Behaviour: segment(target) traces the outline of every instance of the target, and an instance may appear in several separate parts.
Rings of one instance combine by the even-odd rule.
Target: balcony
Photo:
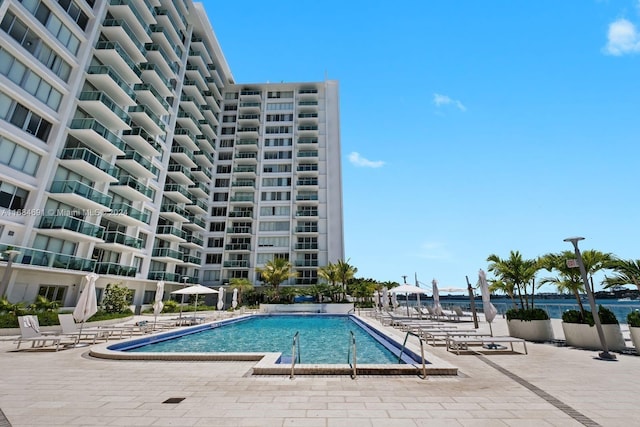
[[[200,103],[198,99],[194,96],[182,95],[180,99],[180,109],[193,115],[196,121],[204,118],[200,109]]]
[[[318,194],[315,192],[304,192],[300,191],[296,196],[296,200],[299,201],[317,201],[318,199]]]
[[[314,163],[310,164],[299,164],[296,169],[297,172],[317,172],[318,170],[318,165]]]
[[[200,150],[200,151],[204,151],[209,153],[213,155],[214,152],[215,154],[215,149],[216,149],[214,140],[210,137],[206,135],[202,134],[203,135],[197,135],[196,137],[196,141]]]
[[[159,94],[163,97],[173,96],[173,88],[169,79],[160,67],[152,63],[144,63],[140,65],[141,76],[145,83],[149,83],[152,84]]]
[[[103,182],[114,182],[118,180],[118,170],[95,153],[87,148],[65,148],[60,155],[60,165],[94,181]]]
[[[124,154],[124,150],[126,146],[125,142],[123,141],[110,131],[101,123],[95,119],[84,118],[86,119],[72,119],[70,127],[69,133],[99,153],[107,155],[117,155]]]
[[[128,204],[124,203],[112,203],[110,206],[111,212],[103,215],[111,220],[128,225],[136,226],[149,225],[150,221],[150,215],[149,213],[134,208]]]
[[[294,265],[297,267],[318,267],[319,264],[317,260],[296,260]]]
[[[230,197],[230,201],[236,203],[254,203],[254,199],[255,197],[253,192],[248,193],[250,192],[245,193],[239,192],[240,193],[236,193]]]
[[[174,132],[174,141],[178,142],[183,146],[190,150],[195,151],[199,150],[196,138],[196,134],[192,130],[184,128],[177,127]]]
[[[185,147],[181,146],[173,145],[171,148],[171,158],[175,160],[178,163],[184,165],[189,168],[195,167],[197,166],[195,156],[193,151]]]
[[[198,120],[190,111],[180,110],[177,115],[177,122],[181,128],[190,130],[194,135],[202,133],[199,128]]]
[[[101,241],[104,233],[104,228],[87,222],[78,218],[70,216],[61,216],[49,215],[41,218],[38,227],[41,231],[41,233],[64,239],[74,240]]]
[[[167,248],[154,248],[152,252],[152,257],[154,261],[169,263],[182,263],[182,259],[183,255],[182,252],[175,250]]]
[[[239,179],[237,180],[232,182],[232,187],[246,187],[250,188],[255,189],[255,180],[243,179]]]
[[[138,201],[142,200],[152,202],[155,196],[155,190],[143,184],[136,178],[130,175],[121,175],[117,183],[110,183],[110,188],[115,192],[130,200]]]
[[[196,160],[200,166],[208,167],[212,167],[214,165],[214,161],[213,156],[209,153],[205,151],[200,150],[193,153],[195,154]]]
[[[164,191],[164,196],[168,197],[178,203],[187,203],[187,204],[191,202],[190,195],[185,185],[170,183],[168,184],[165,184]]]
[[[301,178],[296,181],[296,185],[300,187],[318,187],[318,178]]]
[[[176,62],[180,62],[183,54],[182,48],[174,42],[171,36],[169,31],[166,30],[165,26],[154,24],[150,26],[151,37],[154,44],[162,44],[164,48],[165,53],[170,60]]]
[[[147,52],[146,58],[148,62],[152,63],[159,67],[164,75],[174,79],[179,70],[178,63],[174,61],[172,61],[171,56],[159,43],[146,43],[144,46]]]
[[[126,50],[130,58],[136,63],[145,62],[145,49],[144,44],[139,41],[142,39],[150,41],[150,33],[143,31],[133,31],[124,19],[105,19],[102,23],[102,33],[111,41],[117,42],[120,46]]]
[[[207,206],[203,201],[199,200],[193,196],[191,194],[190,196],[190,200],[185,207],[186,207],[186,209],[195,214],[199,214],[202,215],[207,214],[208,211]]]
[[[119,105],[123,105],[128,106],[136,104],[136,95],[129,85],[112,67],[103,65],[93,65],[88,68],[87,73],[87,80],[100,91],[110,94],[111,98]]]
[[[152,135],[163,135],[166,131],[166,126],[152,110],[144,105],[130,106],[128,110],[130,118],[137,124],[143,127]]]
[[[181,245],[181,246],[198,249],[203,247],[204,243],[203,238],[197,235],[190,233],[186,233],[186,242],[182,244]]]
[[[302,209],[296,211],[296,217],[318,217],[318,210],[316,209]]]
[[[156,157],[161,155],[163,151],[161,144],[156,141],[154,136],[150,135],[144,128],[138,126],[134,126],[129,130],[123,131],[122,139],[132,148],[133,148],[145,156],[152,157]]]
[[[187,222],[190,216],[189,212],[185,209],[175,204],[161,204],[160,214],[161,216],[170,220],[174,222]]]
[[[200,217],[194,214],[188,216],[189,222],[190,223],[183,224],[183,227],[201,229],[195,231],[204,231],[206,228],[206,222]]]
[[[252,246],[248,243],[232,243],[230,244],[226,244],[225,246],[225,250],[230,251],[250,251]]]
[[[234,155],[234,158],[239,165],[256,164],[257,166],[258,161],[256,152],[237,151]]]
[[[258,149],[258,139],[256,138],[253,138],[249,139],[240,139],[236,141],[236,147],[238,151],[244,151],[242,152],[251,151],[257,151]]]
[[[246,114],[259,114],[260,112],[261,106],[261,102],[240,102],[238,106],[238,109],[239,115]]]
[[[186,265],[184,266],[189,267],[200,267],[202,264],[201,258],[199,257],[184,254],[182,258],[182,260]]]
[[[298,226],[295,228],[295,232],[298,233],[318,233],[318,226],[316,225],[314,226]]]
[[[20,252],[13,261],[14,264],[28,265],[44,267],[57,268],[67,270],[81,271],[90,272],[94,270],[95,265],[95,261],[91,259],[77,257],[66,254],[18,246],[14,248]],[[0,244],[0,251],[5,252],[9,246],[5,244]]]
[[[318,248],[318,243],[298,243],[295,245],[295,249],[298,250],[317,250]]]
[[[172,35],[176,40],[180,40],[179,30],[184,30],[185,28],[184,22],[180,20],[175,18],[168,9],[159,7],[154,7],[155,16],[159,24],[163,25],[167,27],[172,30],[173,34]]]
[[[146,105],[157,115],[164,115],[169,114],[170,105],[152,84],[146,83],[135,84],[133,90],[135,91],[137,99],[140,104]]]
[[[299,150],[297,153],[297,157],[300,158],[317,158],[318,156],[318,151],[316,150]]]
[[[134,176],[145,179],[156,179],[159,171],[157,167],[153,165],[151,161],[141,155],[137,152],[132,150],[127,150],[123,156],[118,156],[115,163],[124,169]]]
[[[89,114],[95,117],[99,117],[102,123],[109,129],[130,129],[130,120],[128,114],[123,110],[108,96],[104,92],[92,91],[86,91],[80,93],[78,105]]]
[[[304,146],[307,145],[315,147],[317,147],[318,142],[318,138],[316,137],[302,137],[298,138],[297,143],[300,147],[300,145]]]
[[[114,18],[126,20],[129,25],[138,37],[138,40],[144,43],[150,41],[149,28],[147,22],[151,22],[155,19],[151,11],[152,8],[146,0],[143,7],[138,0],[109,0],[109,12]],[[136,8],[141,5],[140,9]]]
[[[255,177],[257,170],[257,166],[243,165],[241,166],[236,166],[233,170],[234,173],[238,175],[245,175]]]
[[[123,266],[117,263],[100,262],[96,264],[95,273],[102,275],[111,275],[129,277],[135,277],[137,272],[136,267],[128,266]]]
[[[249,268],[249,261],[247,260],[230,260],[228,261],[224,261],[223,266],[226,268]]]
[[[64,202],[71,206],[82,208],[94,209],[100,211],[107,210],[111,203],[112,197],[106,194],[99,192],[89,185],[79,181],[72,180],[68,181],[53,181],[49,191],[54,199]]]
[[[197,197],[200,198],[205,198],[209,196],[210,192],[209,188],[204,184],[199,182],[194,183],[196,184],[190,185],[188,186],[188,190]]]
[[[182,283],[182,276],[179,274],[162,271],[150,271],[147,278],[148,280],[159,281],[161,280],[167,282],[173,282]]]
[[[229,234],[249,234],[253,233],[251,227],[245,226],[241,226],[237,227],[231,227],[227,228],[226,232]]]
[[[196,179],[192,174],[190,169],[178,163],[169,163],[167,170],[167,174],[171,179],[174,183],[187,186],[195,183]]]
[[[143,240],[132,236],[130,236],[125,233],[117,231],[108,231],[104,233],[103,240],[107,243],[120,245],[128,248],[137,249],[143,249]]]
[[[184,231],[172,226],[164,225],[159,225],[156,230],[156,236],[164,239],[177,242],[182,243],[186,242],[186,234]]]
[[[211,181],[212,177],[212,175],[209,169],[201,166],[198,166],[194,168],[191,168],[191,172],[194,178],[199,181],[207,183]]]
[[[109,64],[128,84],[140,83],[141,72],[134,61],[130,57],[126,50],[121,47],[119,43],[111,41],[100,41],[96,43],[94,54],[103,64]]]

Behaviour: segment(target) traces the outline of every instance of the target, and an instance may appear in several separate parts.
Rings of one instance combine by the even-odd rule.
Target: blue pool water
[[[300,364],[331,364],[348,363],[348,354],[350,342],[350,330],[355,334],[358,364],[398,364],[398,349],[394,347],[383,337],[374,338],[349,316],[333,315],[257,315],[212,328],[206,328],[198,332],[128,349],[132,352],[217,352],[250,353],[276,352],[282,353],[283,357],[291,357],[293,336],[299,331],[300,351]],[[391,347],[395,353],[386,347]]]

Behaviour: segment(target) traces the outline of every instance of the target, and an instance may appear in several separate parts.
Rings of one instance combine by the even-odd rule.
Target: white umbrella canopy
[[[73,317],[75,321],[84,323],[97,312],[97,299],[95,287],[95,284],[99,276],[93,272],[85,276],[86,283],[77,302],[76,306],[73,311]]]
[[[409,316],[409,312],[408,297],[409,294],[427,294],[426,291],[416,286],[407,284],[405,284],[392,288],[389,292],[393,295],[399,294],[399,293],[407,295],[407,316]]]
[[[153,307],[155,317],[153,322],[157,322],[157,317],[159,313],[161,313],[164,306],[163,300],[164,294],[164,281],[159,281],[156,286],[156,290]]]
[[[480,287],[483,305],[483,309],[485,317],[485,320],[489,323],[491,335],[492,333],[491,323],[497,315],[497,310],[494,305],[490,301],[490,295],[487,281],[485,272],[480,268],[479,275]]]
[[[222,287],[220,287],[218,291],[218,301],[217,306],[218,310],[223,310],[224,306],[224,288]]]
[[[232,302],[232,308],[234,309],[237,307],[238,303],[238,289],[236,288],[235,287],[233,291]]]
[[[439,315],[443,314],[442,307],[440,303],[438,284],[437,280],[433,278],[432,283],[433,303],[433,307],[435,311],[435,313]]]
[[[210,294],[219,293],[214,289],[203,286],[199,284],[197,284],[175,291],[171,292],[171,294],[186,295],[195,295],[195,302],[194,319],[197,314],[197,301],[198,295],[203,294]]]

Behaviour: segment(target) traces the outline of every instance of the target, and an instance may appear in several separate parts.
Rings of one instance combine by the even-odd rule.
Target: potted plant
[[[567,345],[582,348],[603,350],[591,311],[567,310],[562,314],[562,325]],[[602,328],[608,349],[615,351],[621,351],[625,349],[626,345],[620,327],[619,323],[613,312],[600,304],[598,311]]]
[[[627,321],[629,328],[632,342],[636,350],[636,352],[640,354],[640,310],[634,310],[627,315]]]
[[[502,291],[510,297],[514,306],[506,312],[507,325],[510,336],[532,341],[541,342],[553,340],[554,336],[550,318],[545,311],[534,306],[534,295],[536,287],[535,276],[541,267],[540,259],[524,259],[518,251],[511,251],[509,259],[502,259],[495,255],[490,255],[486,261],[490,262],[487,270],[491,272],[498,278],[491,281],[490,291]]]

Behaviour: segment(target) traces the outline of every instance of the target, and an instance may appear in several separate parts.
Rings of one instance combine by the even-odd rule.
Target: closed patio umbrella
[[[163,302],[164,290],[164,281],[159,281],[156,286],[156,290],[153,307],[154,311],[154,328],[157,321],[157,317],[159,313],[161,313],[164,306]]]
[[[493,336],[492,330],[491,323],[497,315],[497,310],[494,305],[490,301],[490,294],[487,281],[485,272],[480,268],[479,275],[480,287],[483,305],[483,309],[485,317],[485,319],[489,324],[491,336]]]
[[[218,301],[217,306],[218,310],[223,310],[224,306],[224,288],[222,287],[220,287],[218,291]]]
[[[232,308],[234,309],[237,307],[238,303],[238,289],[236,288],[235,287],[233,291],[232,302]]]
[[[84,277],[86,282],[76,305],[73,311],[73,317],[75,321],[81,323],[79,333],[82,334],[82,330],[85,322],[98,311],[95,284],[99,276],[94,273],[90,273]],[[77,347],[83,346],[88,344],[82,344],[78,343],[74,345]]]
[[[443,312],[440,302],[438,284],[437,280],[433,278],[432,283],[433,302],[433,306],[435,313],[439,316],[443,314]]]

